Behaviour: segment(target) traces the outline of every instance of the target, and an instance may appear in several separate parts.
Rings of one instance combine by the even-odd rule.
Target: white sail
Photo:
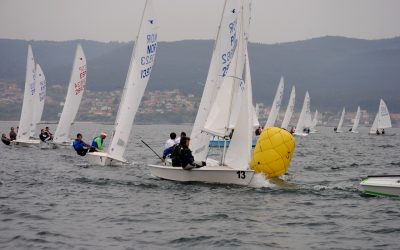
[[[225,164],[230,167],[234,169],[241,170],[247,170],[251,159],[253,122],[252,114],[253,116],[252,94],[251,77],[248,56],[247,57],[245,69],[245,76],[244,85],[241,90],[243,92],[239,117],[235,126],[235,130],[232,137],[229,148],[228,148],[225,159]],[[247,54],[247,48],[246,50],[246,56]]]
[[[295,134],[298,135],[303,135],[304,133],[303,131],[305,127],[306,118],[307,114],[307,110],[309,110],[310,103],[310,99],[308,91],[307,91],[305,95],[305,96],[302,108],[297,125],[296,124]]]
[[[316,131],[316,127],[318,122],[318,110],[316,110],[314,114],[314,116],[311,123],[310,130],[315,132]]]
[[[252,117],[253,121],[253,128],[258,128],[260,125],[258,117],[259,115],[259,108],[257,103],[255,107],[253,105],[252,112],[253,113],[252,115],[253,119]]]
[[[343,108],[340,119],[339,124],[338,124],[336,132],[340,132],[338,133],[342,132],[342,127],[344,119],[345,112],[345,108]]]
[[[388,109],[384,101],[382,99],[380,100],[379,113],[378,128],[381,129],[387,128],[391,128],[392,127],[391,120]]]
[[[295,86],[293,86],[291,92],[289,99],[288,105],[285,113],[284,118],[282,122],[281,127],[282,128],[286,130],[288,129],[288,126],[294,110],[295,104]]]
[[[237,122],[231,117],[235,117],[237,109],[234,109],[235,100],[239,100],[237,96],[239,88],[243,88],[244,83],[242,77],[245,62],[244,49],[244,40],[242,32],[243,27],[241,23],[241,18],[239,18],[236,26],[238,39],[237,47],[227,73],[222,82],[220,89],[219,89],[204,126],[204,131],[213,135],[221,137],[225,137],[229,135],[231,131],[230,125]]]
[[[277,118],[279,114],[279,110],[280,108],[283,95],[284,87],[284,81],[283,77],[281,77],[274,99],[267,121],[264,128],[273,127]]]
[[[135,44],[121,100],[110,145],[108,149],[108,153],[110,157],[121,161],[125,161],[123,157],[131,132],[134,118],[140,103],[150,76],[155,59],[157,44],[157,28],[156,21],[151,0],[147,0],[145,6],[139,30]]]
[[[375,117],[369,133],[371,134],[375,134],[378,128],[379,112],[378,112]]]
[[[227,72],[236,48],[237,40],[236,30],[237,20],[238,1],[225,0],[223,11],[214,46],[211,62],[198,111],[192,131],[191,136],[191,146],[193,153],[195,159],[205,161],[209,149],[208,146],[210,136],[202,131],[218,90]]]
[[[351,131],[355,133],[359,132],[357,130],[359,123],[361,114],[360,110],[360,106],[358,106],[356,115],[354,121]]]
[[[69,83],[68,90],[62,113],[54,136],[54,143],[61,143],[66,142],[70,140],[70,130],[73,123],[78,112],[81,101],[85,87],[87,75],[87,70],[86,59],[82,48],[79,43],[76,48],[74,61]]]
[[[25,83],[24,96],[21,113],[17,138],[18,141],[25,140],[29,140],[30,136],[30,132],[33,115],[33,103],[35,91],[35,63],[31,46],[29,44],[28,48]]]
[[[30,129],[30,136],[33,137],[36,131],[37,124],[41,121],[42,114],[43,112],[46,94],[46,83],[45,76],[39,64],[36,65],[35,74],[35,91],[33,103],[33,108],[32,121]]]

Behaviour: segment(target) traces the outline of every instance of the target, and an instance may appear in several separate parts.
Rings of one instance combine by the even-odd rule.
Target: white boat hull
[[[383,176],[369,176],[360,183],[361,190],[365,193],[371,195],[391,197],[400,197],[400,175],[385,175],[387,176],[381,175]]]
[[[295,133],[292,135],[304,137],[310,135],[306,133]]]
[[[197,168],[190,170],[185,170],[179,167],[175,167],[158,165],[148,165],[150,169],[151,175],[164,179],[182,182],[199,182],[221,184],[228,184],[241,185],[245,186],[249,185],[253,177],[255,172],[252,170],[237,170],[229,168],[225,166],[206,166],[201,168]]]
[[[14,145],[20,147],[38,146],[39,146],[40,142],[40,140],[30,139],[28,140],[23,140],[19,141],[17,140],[10,142]]]
[[[108,153],[102,152],[91,152],[86,154],[87,160],[88,158],[89,165],[100,166],[119,166],[129,164],[126,160],[122,159],[116,159],[109,156]]]

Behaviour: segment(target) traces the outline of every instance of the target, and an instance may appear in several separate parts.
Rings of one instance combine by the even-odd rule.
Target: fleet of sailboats
[[[251,0],[225,0],[202,97],[191,135],[191,146],[195,160],[206,162],[206,166],[189,171],[167,165],[149,165],[151,175],[165,179],[185,182],[194,181],[213,183],[247,185],[251,182],[255,173],[249,166],[252,154],[253,132],[260,125],[258,107],[253,105],[251,72],[248,48],[248,37],[251,15]],[[115,121],[110,144],[105,151],[88,153],[87,158],[90,165],[112,166],[129,163],[124,155],[132,132],[134,119],[152,71],[157,49],[157,24],[151,0],[146,0],[127,75],[117,116]],[[30,44],[28,48],[23,103],[15,145],[29,146],[41,143],[35,136],[37,126],[41,121],[46,95],[46,78],[40,65],[35,62]],[[75,121],[85,88],[87,76],[87,68],[85,55],[80,44],[77,44],[65,104],[51,145],[71,147],[71,127]],[[400,196],[399,175],[380,175],[378,176],[369,176],[360,183],[362,191],[373,195]],[[293,135],[302,136],[317,132],[318,109],[312,117],[310,107],[310,94],[306,91],[300,115]],[[380,98],[379,108],[369,133],[378,135],[385,134],[384,129],[392,127],[390,115],[385,102]],[[279,114],[284,92],[284,79],[282,75],[278,85],[268,118],[263,128],[274,127]],[[294,111],[296,94],[295,86],[292,87],[281,128],[288,129]],[[209,148],[210,138],[216,138],[222,151],[220,160],[209,157]],[[358,105],[353,124],[349,131],[357,134],[362,111]],[[342,133],[346,109],[343,107],[338,125],[335,129],[335,133]]]

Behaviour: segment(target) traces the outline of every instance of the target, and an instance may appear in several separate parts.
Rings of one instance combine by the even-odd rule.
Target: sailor
[[[49,140],[50,138],[49,134],[43,129],[41,129],[41,133],[40,133],[39,137],[42,142],[45,142]]]
[[[335,127],[334,130],[335,133],[337,131],[337,127]]]
[[[174,149],[171,155],[172,161],[172,166],[177,167],[181,167],[186,170],[190,170],[194,168],[200,168],[207,165],[206,164],[205,162],[197,163],[194,160],[194,158],[190,149],[189,148],[190,138],[188,137],[182,137],[179,144]]]
[[[81,156],[85,156],[88,151],[92,152],[96,151],[94,147],[92,147],[88,144],[83,141],[82,140],[82,134],[78,133],[77,136],[77,137],[73,142],[73,147],[77,154]]]
[[[175,139],[175,144],[179,144],[182,137],[186,137],[186,133],[182,131],[180,135],[181,136]]]
[[[384,135],[385,134],[385,130],[383,128],[381,134]]]
[[[262,129],[260,125],[255,131],[255,135],[257,136],[261,135],[262,131]]]
[[[103,150],[103,143],[106,137],[107,137],[107,133],[105,132],[101,132],[100,136],[95,137],[92,142],[92,147],[93,147],[100,151]]]
[[[290,132],[292,134],[294,134],[295,130],[294,126],[293,128],[292,126]]]
[[[171,154],[173,150],[173,148],[177,143],[175,142],[176,138],[176,133],[172,132],[171,134],[170,132],[170,137],[166,142],[164,146],[163,157],[161,157],[165,160],[167,156]]]
[[[349,131],[350,133],[352,130],[352,128],[350,128]]]
[[[376,131],[376,135],[380,135],[380,133],[378,129]]]
[[[7,137],[5,133],[3,133],[1,139],[2,142],[6,145],[10,145],[11,140],[8,138]]]
[[[53,134],[49,131],[49,127],[45,127],[45,131],[48,135],[49,139],[47,140],[53,140]]]
[[[11,129],[9,133],[9,137],[10,141],[12,141],[16,140],[17,134],[15,131],[14,127],[11,127]]]

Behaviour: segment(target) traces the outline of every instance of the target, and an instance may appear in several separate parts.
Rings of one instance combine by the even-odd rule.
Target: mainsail
[[[150,76],[155,59],[157,44],[157,28],[155,16],[153,9],[151,0],[147,0],[145,6],[139,30],[132,55],[130,64],[123,92],[122,97],[114,127],[113,136],[108,151],[110,157],[121,161],[125,161],[123,157],[131,132],[134,118]]]
[[[314,116],[311,123],[310,130],[314,132],[316,131],[316,127],[318,122],[318,110],[316,110],[314,114]]]
[[[344,119],[345,112],[345,108],[343,108],[340,119],[339,124],[338,124],[336,132],[342,132],[342,127]]]
[[[245,75],[244,84],[241,90],[243,92],[239,117],[235,126],[235,130],[232,137],[229,148],[228,148],[225,159],[225,164],[232,168],[240,170],[244,170],[248,169],[251,158],[253,118],[252,91],[250,68],[249,63],[248,54],[246,48],[246,54]]]
[[[282,122],[281,127],[282,128],[286,130],[288,129],[288,126],[294,110],[295,104],[295,86],[292,86],[291,94],[290,95],[288,105],[285,113],[284,118]]]
[[[357,129],[359,124],[361,112],[360,111],[360,106],[358,106],[356,115],[354,121],[353,125],[351,129],[351,131],[355,133],[358,132]]]
[[[284,87],[284,79],[285,78],[281,77],[274,99],[267,121],[264,128],[273,127],[277,118],[279,114],[279,110],[280,108],[283,95]]]
[[[297,125],[296,124],[295,134],[299,135],[303,135],[303,131],[305,127],[306,119],[310,109],[310,99],[308,91],[307,91],[305,95],[305,96],[302,108]]]
[[[85,87],[87,75],[87,70],[86,59],[82,48],[79,43],[76,48],[74,61],[70,79],[68,87],[68,91],[61,116],[54,136],[54,143],[61,143],[69,141],[70,137],[70,130],[73,123],[77,114],[81,101]]]
[[[21,141],[22,140],[29,140],[32,121],[33,115],[33,107],[35,91],[35,63],[31,45],[29,45],[28,48],[27,58],[26,73],[25,83],[24,96],[21,113],[18,132],[17,136],[17,140]]]
[[[236,95],[242,92],[238,89],[242,89],[244,84],[242,79],[245,62],[244,39],[242,20],[239,19],[236,26],[238,39],[236,50],[226,75],[223,79],[220,89],[218,91],[204,126],[204,131],[212,135],[222,137],[226,137],[230,134],[232,127],[229,125],[237,123],[233,118],[238,109],[234,109],[235,105],[241,99]]]
[[[384,101],[381,98],[380,102],[379,109],[376,115],[372,126],[370,130],[371,135],[372,134],[375,134],[377,129],[391,128],[392,127],[391,120],[388,109]]]
[[[35,88],[33,102],[33,108],[32,121],[30,129],[30,134],[31,138],[35,134],[37,125],[41,120],[42,115],[44,107],[45,100],[46,94],[46,83],[45,76],[39,64],[37,64],[35,70]]]
[[[193,150],[193,154],[196,160],[201,160],[205,161],[208,153],[208,147],[210,136],[206,133],[202,132],[207,118],[223,79],[226,75],[232,60],[233,55],[236,49],[237,39],[237,31],[236,27],[237,23],[238,1],[234,0],[226,0],[223,10],[215,42],[209,70],[204,88],[203,93],[191,135],[191,147]]]

